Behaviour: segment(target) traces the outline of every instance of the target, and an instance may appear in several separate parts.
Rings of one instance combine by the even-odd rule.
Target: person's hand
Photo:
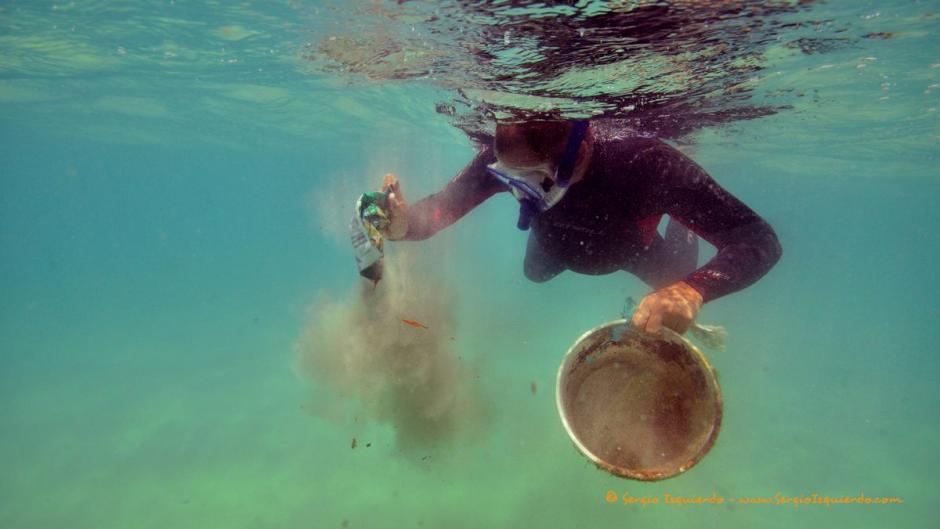
[[[686,283],[681,281],[655,291],[645,296],[634,313],[631,321],[634,326],[643,331],[651,333],[657,333],[662,326],[669,328],[680,334],[685,333],[694,321],[703,303],[703,299],[700,293]]]
[[[388,191],[388,205],[386,213],[390,222],[383,235],[390,240],[399,240],[405,237],[408,230],[408,220],[407,205],[400,188],[400,183],[393,173],[389,173],[385,175],[381,190]]]

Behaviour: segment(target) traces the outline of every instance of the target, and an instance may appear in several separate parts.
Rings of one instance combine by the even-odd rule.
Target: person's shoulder
[[[494,138],[493,134],[485,130],[467,129],[463,129],[474,151],[473,161],[484,163],[488,165],[496,161],[495,151],[493,147],[494,143]]]
[[[455,181],[464,182],[475,182],[473,186],[481,186],[481,189],[486,189],[488,193],[493,193],[505,190],[505,185],[491,175],[487,170],[487,166],[497,162],[494,149],[491,145],[478,145],[473,157],[461,171],[455,176]]]
[[[476,157],[486,161],[487,164],[492,163],[496,161],[495,149],[493,147],[491,143],[487,145],[482,145],[478,146],[476,153]]]
[[[613,120],[614,124],[606,120],[593,126],[595,143],[598,152],[603,153],[614,163],[636,163],[651,155],[669,153],[674,150],[668,143],[656,137],[642,132],[636,129]]]
[[[490,145],[475,145],[475,153],[469,164],[475,171],[482,173],[486,173],[486,166],[496,162],[497,161],[494,148]]]

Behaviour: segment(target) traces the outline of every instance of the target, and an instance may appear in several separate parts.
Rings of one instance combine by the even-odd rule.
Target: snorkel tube
[[[520,230],[525,231],[529,229],[532,219],[541,211],[534,200],[526,198],[520,201],[520,209],[519,218],[517,222],[517,228]]]
[[[589,123],[587,120],[579,120],[573,122],[572,129],[564,152],[555,175],[555,179],[556,185],[563,187],[568,187],[574,171],[581,145],[586,135]]]

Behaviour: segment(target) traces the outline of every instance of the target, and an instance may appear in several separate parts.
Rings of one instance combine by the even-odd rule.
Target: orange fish
[[[423,329],[429,329],[429,327],[417,321],[408,319],[402,319],[401,321],[406,324],[414,328]]]

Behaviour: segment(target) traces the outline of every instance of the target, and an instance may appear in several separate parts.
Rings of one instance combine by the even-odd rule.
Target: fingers
[[[403,195],[400,188],[400,183],[394,175],[390,173],[385,175],[383,185],[383,189],[388,190],[388,209],[387,213],[390,221],[386,236],[391,240],[399,240],[405,237],[408,230],[408,219],[407,206]]]
[[[648,333],[658,333],[662,327],[666,327],[680,334],[684,334],[691,326],[700,305],[697,299],[691,299],[677,288],[667,287],[647,295],[642,301],[632,317],[631,322],[636,328]]]
[[[383,191],[390,191],[389,198],[395,197],[399,199],[403,200],[400,188],[400,182],[395,175],[391,173],[387,173],[384,177],[382,187]]]
[[[388,197],[388,214],[393,221],[397,217],[405,215],[406,206],[403,198],[400,194],[400,192],[391,192]]]
[[[688,329],[691,324],[691,319],[685,314],[678,314],[672,313],[663,318],[663,326],[667,327],[680,334],[684,334]]]
[[[397,184],[397,177],[392,173],[386,173],[383,178],[383,182],[382,187],[384,189],[393,186]]]
[[[644,330],[648,333],[658,333],[663,324],[663,315],[662,311],[657,310],[652,312],[645,326]]]
[[[403,201],[399,195],[393,192],[389,194],[388,199],[388,205],[389,213],[393,216],[398,214],[404,209],[404,205]]]
[[[655,296],[652,294],[643,299],[633,315],[631,322],[633,326],[645,332],[653,333],[657,332],[662,324],[662,313],[657,309]]]
[[[659,324],[655,330],[648,330],[648,332],[654,332],[658,331],[660,327],[665,327],[670,329],[679,334],[684,334],[690,326],[692,321],[687,308],[682,306],[678,306],[674,305],[660,305],[658,313],[659,317]]]
[[[400,187],[400,182],[394,174],[388,173],[384,177],[382,189],[388,192],[388,207],[390,215],[394,216],[401,213],[405,207],[405,200]]]
[[[633,313],[631,320],[631,324],[638,329],[644,329],[646,323],[649,318],[650,312],[645,297],[644,299]]]

